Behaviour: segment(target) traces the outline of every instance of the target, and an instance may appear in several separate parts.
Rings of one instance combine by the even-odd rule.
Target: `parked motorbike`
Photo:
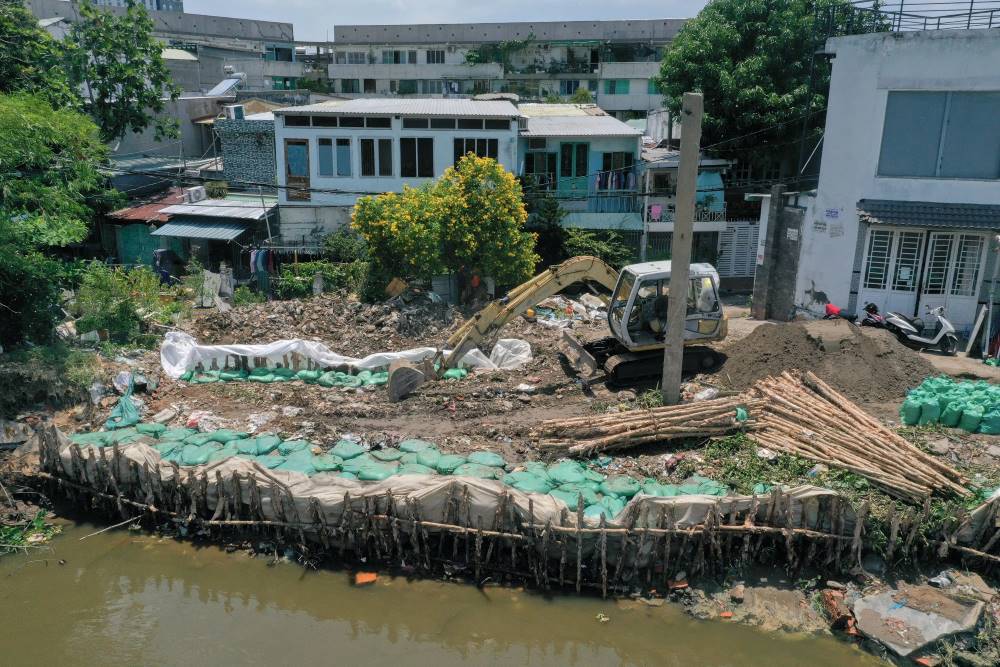
[[[880,313],[876,304],[870,302],[865,305],[863,312],[865,313],[859,325],[876,328],[886,328],[885,317]]]
[[[829,320],[836,319],[844,319],[853,323],[857,320],[857,315],[845,312],[839,307],[831,303],[827,303],[825,306],[823,319]]]
[[[919,349],[939,349],[944,355],[953,356],[957,353],[958,342],[954,326],[944,317],[944,305],[932,309],[928,306],[926,312],[936,318],[934,333],[929,338],[923,335],[925,324],[921,318],[909,318],[899,313],[893,312],[887,313],[884,319],[885,328],[893,332],[904,345]]]

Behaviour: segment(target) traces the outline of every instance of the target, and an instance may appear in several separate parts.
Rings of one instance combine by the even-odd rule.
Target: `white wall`
[[[876,176],[888,91],[895,90],[1000,90],[1000,30],[938,31],[874,34],[830,39],[826,47],[834,56],[817,197],[805,219],[802,232],[802,253],[796,287],[796,303],[806,302],[805,292],[815,281],[815,290],[824,291],[833,303],[846,307],[849,301],[858,237],[859,222],[856,207],[860,199],[890,199],[949,203],[1000,204],[1000,181],[932,178],[886,178]]]
[[[310,202],[287,201],[287,190],[280,189],[279,202],[283,208],[287,206],[323,204],[337,206],[349,206],[364,193],[374,194],[402,190],[404,185],[418,186],[433,179],[427,178],[400,178],[400,152],[399,139],[403,137],[434,138],[434,169],[436,178],[454,163],[454,138],[498,138],[498,160],[508,171],[517,172],[517,137],[516,122],[511,122],[509,130],[451,130],[403,129],[401,117],[393,117],[391,129],[286,127],[279,115],[275,127],[278,183],[285,186],[285,160],[284,141],[288,138],[308,138],[310,142],[310,175],[312,188],[343,190],[348,193],[313,193]],[[352,168],[350,177],[319,177],[318,139],[322,137],[352,139]],[[360,142],[362,138],[391,138],[393,142],[394,177],[360,177]]]

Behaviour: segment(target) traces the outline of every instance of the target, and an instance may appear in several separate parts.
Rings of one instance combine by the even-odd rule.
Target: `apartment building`
[[[139,3],[151,11],[179,12],[183,12],[183,0],[140,0]],[[126,7],[128,0],[93,0],[95,5],[101,6],[122,7]]]
[[[325,62],[335,93],[351,96],[465,96],[484,93],[516,93],[522,100],[537,101],[559,98],[566,101],[581,88],[589,91],[598,107],[621,119],[644,118],[648,111],[661,107],[661,97],[651,80],[657,75],[663,51],[685,22],[681,19],[621,21],[585,21],[417,25],[351,25],[335,27],[333,43],[318,49],[312,57]]]

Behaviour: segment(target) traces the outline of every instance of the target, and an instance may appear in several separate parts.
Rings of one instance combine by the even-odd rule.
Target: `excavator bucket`
[[[585,378],[590,378],[598,374],[602,369],[596,358],[587,350],[582,342],[568,329],[563,329],[560,341],[558,346],[560,351],[567,359],[579,375]]]

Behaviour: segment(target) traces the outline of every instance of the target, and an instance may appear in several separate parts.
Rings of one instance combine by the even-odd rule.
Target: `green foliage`
[[[279,277],[276,295],[281,299],[303,298],[311,295],[314,276],[318,273],[323,276],[324,291],[332,291],[341,290],[358,291],[362,285],[367,271],[366,262],[336,263],[320,260],[321,261],[303,262],[283,266]]]
[[[69,82],[61,65],[63,56],[61,45],[39,26],[37,20],[25,6],[22,0],[1,0],[0,5],[0,93],[6,94],[19,92],[36,95],[56,107],[72,107],[79,104],[79,99]]]
[[[98,9],[88,0],[79,5],[81,20],[74,23],[67,39],[67,68],[71,83],[84,88],[89,111],[101,129],[101,135],[107,142],[122,137],[129,131],[140,132],[155,122],[157,139],[176,135],[176,126],[157,122],[154,116],[165,108],[164,98],[176,99],[182,91],[174,85],[162,56],[163,44],[152,36],[153,22],[145,8],[133,0],[129,0],[125,13],[120,15]]]
[[[700,91],[704,94],[703,146],[727,140],[725,151],[753,150],[757,156],[776,158],[792,150],[801,130],[801,123],[789,121],[825,107],[828,75],[824,68],[813,92],[809,91],[809,68],[814,46],[813,27],[815,8],[835,4],[845,4],[845,0],[781,0],[765,3],[754,0],[711,0],[695,18],[687,21],[664,55],[659,77],[667,108],[674,114],[680,114],[683,92]],[[744,139],[735,139],[750,133],[758,133]],[[761,131],[779,124],[784,124],[766,132]]]
[[[561,222],[567,214],[561,207],[557,199],[547,190],[539,189],[535,181],[530,181],[525,184],[526,191],[530,193],[526,198],[528,214],[525,230],[535,235],[536,239],[535,251],[540,257],[541,264],[545,266],[557,264],[567,259],[566,245],[567,233]]]
[[[206,282],[204,272],[204,267],[196,256],[191,256],[188,263],[185,268],[185,275],[182,279],[182,283],[185,289],[191,292],[195,306],[201,306]]]
[[[234,306],[240,306],[258,303],[262,303],[265,301],[265,297],[259,293],[252,291],[247,285],[242,285],[235,288],[233,296],[233,302]]]
[[[98,170],[106,155],[106,150],[92,121],[76,111],[53,109],[44,98],[33,95],[0,95],[0,211],[0,344],[8,347],[25,340],[44,342],[50,339],[53,325],[62,315],[58,305],[60,285],[72,275],[44,253],[46,249],[78,242],[85,238],[95,209],[109,208],[120,203],[120,196],[107,188],[107,180]]]
[[[365,240],[360,236],[354,233],[348,228],[344,228],[325,237],[323,251],[325,258],[332,262],[346,263],[366,260],[368,256]]]
[[[110,267],[94,260],[89,266],[83,277],[77,299],[77,303],[82,316],[77,325],[78,331],[107,330],[112,341],[122,343],[135,341],[141,332],[145,318],[160,319],[164,317],[162,305],[159,299],[160,278],[147,267],[138,267],[131,270],[119,267]]]
[[[557,104],[564,103],[564,99],[560,95],[553,92],[548,92],[544,97],[544,102],[548,104]]]
[[[704,459],[720,467],[720,473],[713,478],[730,485],[739,493],[747,494],[752,493],[754,486],[759,483],[774,485],[799,482],[813,466],[812,462],[793,456],[781,454],[769,461],[756,455],[757,445],[743,433],[713,440],[704,449]]]
[[[486,43],[466,51],[465,62],[470,65],[489,63],[498,63],[504,65],[505,69],[511,69],[511,55],[526,48],[536,39],[532,32],[523,40],[516,39],[503,41],[495,43]]]
[[[663,395],[661,390],[657,388],[658,389],[649,389],[638,395],[635,401],[637,407],[641,409],[650,409],[663,406]]]
[[[15,552],[22,549],[27,550],[33,545],[46,541],[59,532],[59,527],[47,524],[45,520],[46,514],[45,510],[39,510],[31,520],[23,523],[11,525],[0,525],[0,555]]]
[[[228,183],[225,181],[207,181],[204,186],[208,197],[212,199],[224,199],[228,193]]]
[[[630,262],[633,257],[633,251],[618,232],[611,230],[590,230],[574,228],[568,228],[565,245],[567,255],[571,257],[585,255],[598,257],[614,268],[620,268]]]
[[[584,87],[578,87],[569,100],[570,102],[576,104],[590,104],[594,103],[594,99],[593,95],[589,89]]]
[[[492,276],[499,284],[516,284],[531,276],[538,259],[533,250],[535,238],[523,229],[527,215],[518,181],[495,160],[470,154],[462,158],[457,166],[449,169],[435,182],[416,188],[405,187],[403,192],[359,198],[354,210],[351,226],[365,239],[376,275],[426,279],[448,272],[456,272],[463,267],[479,270],[483,276]]]

